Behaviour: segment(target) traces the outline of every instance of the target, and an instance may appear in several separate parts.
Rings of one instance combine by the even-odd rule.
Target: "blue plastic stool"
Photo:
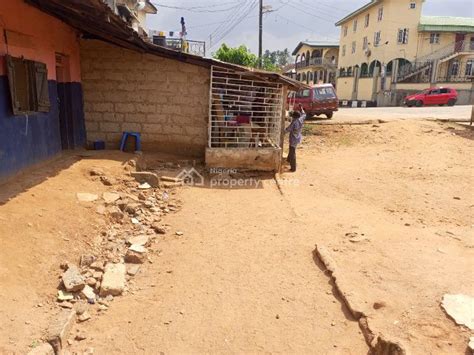
[[[124,151],[127,140],[130,137],[134,137],[135,139],[135,151],[141,151],[141,142],[140,133],[136,132],[123,132],[123,133],[120,145],[120,150],[123,151]]]

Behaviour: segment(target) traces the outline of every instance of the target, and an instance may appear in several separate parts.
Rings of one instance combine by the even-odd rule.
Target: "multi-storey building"
[[[143,36],[147,36],[148,30],[146,23],[146,16],[149,14],[157,14],[157,8],[148,0],[104,0],[112,9],[117,15],[121,16],[124,21],[128,23],[136,32]]]
[[[308,84],[327,83],[335,84],[337,67],[339,52],[339,45],[335,43],[316,42],[307,41],[303,42],[300,42],[291,55],[296,56],[295,67],[295,73],[294,73],[296,80],[304,82]]]
[[[337,86],[338,96],[344,101],[367,101],[373,104],[384,105],[397,105],[407,93],[431,86],[450,86],[460,90],[460,102],[468,102],[474,98],[472,82],[474,71],[474,18],[444,17],[422,16],[422,7],[424,0],[373,0],[336,23],[341,28]]]

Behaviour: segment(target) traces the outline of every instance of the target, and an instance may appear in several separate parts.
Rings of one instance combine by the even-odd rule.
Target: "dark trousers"
[[[296,147],[290,146],[289,151],[288,158],[287,156],[287,161],[290,163],[291,171],[296,171]]]

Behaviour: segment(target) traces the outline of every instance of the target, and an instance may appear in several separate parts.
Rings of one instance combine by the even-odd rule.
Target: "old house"
[[[123,131],[140,132],[143,150],[159,150],[185,154],[207,159],[208,166],[227,166],[275,170],[279,166],[282,145],[281,136],[286,89],[296,89],[302,85],[275,73],[252,71],[246,68],[176,51],[145,41],[101,0],[65,1],[55,0],[13,0],[0,3],[0,12],[4,35],[1,40],[2,77],[0,97],[0,179],[4,179],[30,165],[57,155],[64,149],[83,147],[97,140],[105,141],[108,149],[118,149]],[[20,22],[18,13],[23,15]]]
[[[306,41],[304,42],[300,42],[294,50],[292,54],[295,58],[296,80],[304,82],[308,84],[329,83],[333,84],[335,87],[336,79],[337,65],[339,53],[339,43]]]
[[[459,93],[459,103],[468,104],[474,99],[473,83],[474,39],[474,19],[438,16],[422,16],[422,8],[424,0],[373,0],[335,23],[341,28],[337,86],[339,98],[346,102],[364,102],[368,105],[398,105],[407,94],[433,86],[448,86],[457,89]]]

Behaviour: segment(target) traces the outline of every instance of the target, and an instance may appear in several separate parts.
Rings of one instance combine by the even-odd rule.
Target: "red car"
[[[334,87],[330,84],[320,84],[308,89],[303,89],[297,92],[296,95],[294,93],[290,93],[287,101],[289,109],[293,107],[297,107],[301,104],[303,108],[309,117],[325,114],[328,119],[332,119],[334,111],[338,111],[338,99]]]
[[[449,106],[454,106],[456,103],[458,98],[458,94],[456,90],[451,88],[438,87],[428,89],[416,94],[407,96],[405,99],[404,104],[409,107],[415,106],[420,107],[424,105],[437,105],[442,106],[447,104]]]

